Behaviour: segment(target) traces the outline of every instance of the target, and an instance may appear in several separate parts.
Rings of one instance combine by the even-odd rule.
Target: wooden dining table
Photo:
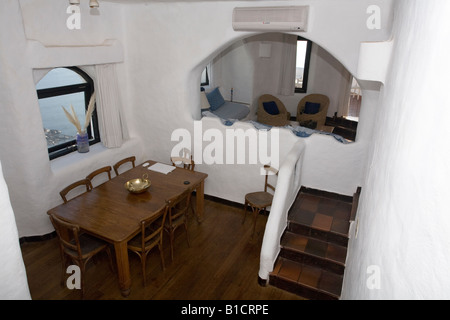
[[[63,204],[49,210],[48,215],[53,214],[62,219],[77,225],[84,231],[113,244],[115,250],[119,287],[123,296],[129,296],[131,288],[131,279],[127,245],[128,241],[140,232],[140,222],[159,212],[166,204],[166,200],[179,195],[187,189],[196,190],[196,213],[198,222],[202,220],[204,213],[204,184],[207,174],[176,167],[172,172],[164,173],[148,169],[158,162],[150,160],[138,166],[121,174],[89,191],[78,196]],[[137,194],[129,192],[125,187],[126,182],[132,179],[142,178],[145,173],[152,184],[145,192]]]

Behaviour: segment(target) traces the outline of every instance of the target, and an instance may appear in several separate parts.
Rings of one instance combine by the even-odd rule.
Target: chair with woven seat
[[[171,158],[171,162],[173,166],[175,166],[183,168],[189,170],[194,171],[195,166],[195,162],[193,161],[193,157],[188,149],[184,148],[182,156],[172,156]],[[194,205],[193,201],[190,201],[190,207],[193,214],[193,215],[197,217],[196,213],[195,215]]]
[[[173,166],[181,167],[188,170],[194,171],[195,166],[195,162],[193,161],[192,156],[189,157],[185,155],[186,156],[181,157],[173,156],[171,158],[171,162]]]
[[[101,174],[107,174],[108,178],[108,180],[111,180],[111,173],[112,169],[111,166],[107,166],[100,168],[92,172],[88,175],[85,178],[90,180],[92,185],[93,185],[92,181],[93,183],[94,178]],[[105,182],[107,181],[102,181]]]
[[[171,250],[171,258],[173,262],[174,235],[177,228],[183,225],[186,233],[187,243],[189,248],[190,246],[188,234],[187,215],[189,207],[191,191],[190,189],[186,189],[182,194],[175,198],[171,200],[168,206],[168,210],[167,217],[165,223],[165,231],[169,234]]]
[[[320,130],[325,124],[329,105],[330,101],[326,95],[320,94],[309,94],[300,100],[297,107],[297,117],[296,119],[302,127],[308,124],[308,122],[315,122],[316,124],[314,129],[316,128]]]
[[[284,126],[290,124],[290,114],[287,110],[284,104],[276,97],[272,95],[268,94],[261,95],[258,100],[257,121],[258,122],[272,126]]]
[[[268,165],[265,165],[264,168],[266,172],[265,177],[264,191],[255,192],[249,193],[245,195],[244,211],[244,215],[242,223],[244,224],[247,213],[247,207],[250,206],[252,210],[253,216],[253,227],[252,238],[254,234],[256,226],[256,220],[259,213],[263,210],[265,211],[267,207],[271,206],[273,198],[273,194],[267,191],[269,187],[273,191],[275,191],[275,187],[269,183],[268,179],[269,173],[274,174],[278,174],[278,170]]]
[[[83,298],[85,291],[85,283],[84,283],[86,264],[96,255],[104,251],[108,254],[110,269],[114,271],[113,263],[110,249],[108,243],[87,234],[86,233],[80,234],[80,227],[74,224],[62,220],[54,215],[49,215],[50,219],[54,227],[59,240],[62,263],[62,272],[61,285],[64,286],[64,278],[66,274],[66,268],[71,264],[75,263],[80,268],[81,292],[81,297]]]
[[[85,186],[86,190],[86,192],[90,192],[88,191],[92,190],[92,185],[89,179],[81,179],[69,185],[62,190],[60,191],[60,195],[64,202],[65,203],[69,202],[68,197],[68,193],[76,189],[81,186]]]
[[[135,156],[131,156],[123,159],[114,164],[113,167],[115,174],[117,175],[121,174],[119,172],[119,168],[123,165],[127,163],[129,163],[132,167],[133,169],[135,166],[135,162],[136,158]]]
[[[146,264],[147,256],[151,250],[157,247],[159,250],[162,269],[165,270],[165,267],[163,251],[163,234],[165,222],[170,203],[170,199],[164,207],[159,210],[157,214],[145,220],[141,221],[141,232],[128,242],[128,249],[138,255],[141,261],[142,272],[143,276],[143,283],[146,287]]]

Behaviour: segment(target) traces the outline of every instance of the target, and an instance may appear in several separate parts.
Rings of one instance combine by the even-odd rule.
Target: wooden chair
[[[116,175],[119,175],[119,167],[120,167],[124,164],[130,162],[133,168],[135,167],[135,162],[136,158],[135,156],[131,156],[123,159],[119,161],[115,164],[114,163],[113,168],[114,170]]]
[[[189,188],[177,197],[172,198],[168,205],[168,211],[164,229],[168,232],[170,240],[171,252],[171,258],[173,262],[173,248],[174,236],[175,230],[179,227],[183,225],[185,229],[186,233],[187,243],[190,248],[190,245],[188,235],[187,216],[190,200],[191,191]]]
[[[90,173],[90,174],[86,176],[86,178],[87,180],[88,178],[93,186],[92,182],[95,177],[101,174],[106,173],[108,177],[108,180],[111,180],[111,173],[112,169],[111,166],[106,166],[101,168],[100,168]]]
[[[175,166],[183,168],[189,170],[194,171],[195,165],[192,155],[190,155],[190,151],[186,149],[183,149],[183,155],[182,157],[176,156],[172,156],[171,158],[171,162],[173,166]],[[190,201],[190,207],[193,214],[193,215],[197,217],[195,213],[193,201]]]
[[[64,202],[65,203],[69,202],[68,201],[67,196],[69,192],[80,186],[85,186],[86,190],[86,192],[90,192],[88,191],[92,190],[92,185],[89,179],[85,178],[86,179],[79,180],[71,184],[60,191],[60,195]]]
[[[85,290],[84,278],[86,264],[91,258],[103,251],[106,251],[109,257],[110,267],[112,271],[114,271],[111,253],[108,243],[85,233],[81,234],[79,226],[67,222],[60,219],[54,215],[49,215],[50,219],[54,227],[59,239],[61,257],[62,261],[62,272],[61,285],[64,286],[64,278],[66,273],[66,269],[69,265],[74,263],[80,267],[81,275],[81,297],[83,298]]]
[[[175,166],[181,167],[188,170],[194,171],[195,166],[195,162],[193,161],[192,156],[188,157],[180,157],[173,156],[171,159],[172,165]]]
[[[165,270],[164,257],[162,243],[163,245],[163,232],[170,201],[168,201],[166,206],[160,209],[157,214],[145,220],[141,221],[141,232],[128,242],[128,249],[138,255],[141,261],[144,287],[146,285],[146,262],[148,253],[154,248],[158,246],[163,271]]]
[[[276,174],[278,174],[278,170],[270,166],[266,165],[263,167],[266,171],[265,180],[264,191],[256,192],[249,193],[245,195],[244,213],[243,222],[244,224],[247,213],[247,207],[250,206],[252,210],[253,214],[253,229],[252,238],[255,232],[256,222],[257,217],[261,210],[265,211],[267,207],[271,206],[273,198],[273,194],[268,192],[268,187],[274,191],[275,191],[275,187],[268,182],[268,178],[269,172]]]
[[[290,124],[290,114],[287,110],[283,103],[276,97],[272,95],[268,94],[263,94],[265,95],[260,96],[258,100],[257,119],[258,122],[272,126],[284,126]],[[276,105],[279,113],[277,114],[269,114],[264,107],[264,103],[272,103],[273,101]]]

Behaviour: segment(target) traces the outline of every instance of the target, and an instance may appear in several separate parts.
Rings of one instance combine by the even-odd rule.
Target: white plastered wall
[[[443,0],[422,1],[412,0],[396,1],[393,37],[392,60],[386,78],[374,124],[373,139],[357,216],[358,224],[353,225],[352,238],[350,243],[342,297],[346,299],[450,299],[450,279],[447,274],[450,267],[450,258],[448,254],[450,219],[448,204],[450,167],[449,128],[447,121],[450,116],[450,99],[448,93],[448,75],[450,71],[450,46],[448,41],[450,34],[450,2]]]
[[[3,177],[3,173],[0,162],[0,222],[0,232],[2,240],[0,247],[0,256],[3,257],[0,278],[1,287],[0,292],[0,300],[27,300],[31,298],[28,286],[26,273],[20,249],[16,224],[14,215],[9,198],[8,188]]]

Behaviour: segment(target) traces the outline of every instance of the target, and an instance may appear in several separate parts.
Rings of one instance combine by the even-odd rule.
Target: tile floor
[[[337,242],[332,241],[336,238],[348,239],[350,215],[352,211],[352,198],[336,196],[329,197],[318,194],[301,191],[289,212],[289,222],[295,224],[297,229],[293,228],[284,234],[282,240],[282,246],[292,251],[279,258],[272,274],[282,286],[307,298],[312,299],[336,298],[340,295],[347,251],[346,242],[339,239]],[[329,262],[340,265],[328,268]],[[323,262],[308,258],[312,256],[317,257]],[[307,259],[301,256],[306,253]],[[296,258],[297,252],[301,255]],[[296,233],[298,229],[300,234]]]

